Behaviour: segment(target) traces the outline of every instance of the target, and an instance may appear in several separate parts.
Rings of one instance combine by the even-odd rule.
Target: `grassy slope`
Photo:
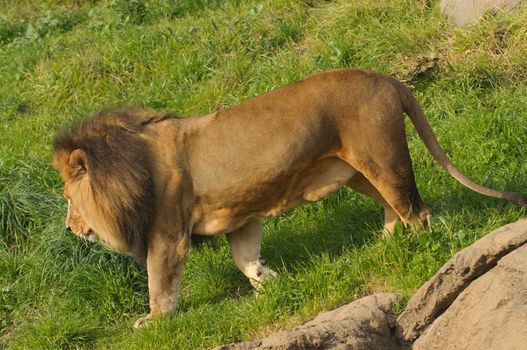
[[[410,82],[442,144],[461,168],[484,185],[526,192],[527,182],[527,115],[525,111],[527,64],[527,11],[519,12],[516,17],[487,17],[477,25],[461,30],[448,26],[439,15],[436,1],[414,0],[301,1],[275,0],[264,2],[196,0],[75,1],[71,0],[21,1],[8,0],[0,3],[0,272],[0,347],[17,348],[206,348],[223,343],[254,338],[278,328],[292,326],[324,310],[376,291],[397,291],[408,297],[454,253],[497,226],[525,216],[525,209],[477,195],[457,184],[434,163],[411,127],[408,131],[420,191],[435,213],[432,229],[419,235],[404,231],[387,240],[381,239],[382,213],[371,201],[344,189],[324,202],[302,206],[266,222],[263,250],[280,277],[268,284],[263,295],[257,298],[233,263],[223,238],[218,250],[192,251],[186,267],[178,316],[136,332],[129,328],[135,319],[148,311],[145,269],[103,247],[85,244],[62,231],[65,210],[59,178],[50,168],[50,141],[60,126],[102,107],[127,104],[174,110],[184,115],[204,113],[240,102],[261,93],[331,67],[358,67],[382,71]]]

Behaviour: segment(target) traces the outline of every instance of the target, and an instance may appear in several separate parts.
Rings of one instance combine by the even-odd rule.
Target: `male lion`
[[[358,70],[340,69],[316,74],[304,80],[270,92],[229,109],[194,118],[178,118],[173,114],[150,111],[117,110],[101,112],[91,120],[81,122],[59,134],[55,139],[53,164],[64,181],[64,194],[68,202],[66,226],[79,236],[99,239],[147,264],[151,313],[135,322],[135,326],[174,312],[184,263],[192,234],[210,236],[226,233],[236,265],[255,287],[275,273],[260,260],[261,224],[263,217],[278,215],[305,201],[318,201],[345,185],[374,199],[385,208],[385,230],[391,232],[398,220],[418,228],[424,226],[430,211],[421,199],[417,190],[406,140],[403,112],[409,116],[428,150],[446,171],[468,188],[485,195],[501,198],[527,206],[527,198],[517,193],[497,191],[483,187],[471,181],[451,162],[440,146],[415,98],[409,90],[396,80],[376,73]]]

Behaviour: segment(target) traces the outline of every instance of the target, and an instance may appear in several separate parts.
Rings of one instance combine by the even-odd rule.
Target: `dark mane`
[[[150,171],[150,155],[144,141],[140,136],[146,125],[177,117],[173,114],[152,111],[115,109],[101,111],[90,118],[76,123],[70,127],[64,128],[57,136],[54,141],[54,154],[65,152],[69,153],[76,149],[81,149],[87,154],[90,184],[95,205],[100,205],[110,219],[125,245],[128,253],[142,261],[146,256],[146,237],[152,218],[154,205],[152,177]]]

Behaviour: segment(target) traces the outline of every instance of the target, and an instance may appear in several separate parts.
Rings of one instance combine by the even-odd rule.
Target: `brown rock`
[[[500,260],[496,267],[473,282],[462,292],[452,304],[423,334],[414,344],[413,349],[418,350],[450,349],[448,350],[461,349],[469,350],[492,349],[509,350],[527,349],[527,245],[523,245]]]
[[[486,11],[490,10],[509,11],[515,8],[522,3],[522,0],[440,0],[440,7],[442,14],[446,16],[452,23],[460,27],[475,23]]]
[[[313,320],[303,325],[290,330],[277,333],[259,341],[226,345],[216,348],[216,350],[250,350],[259,349],[288,350],[315,349],[330,349],[393,350],[401,349],[393,335],[395,328],[395,319],[389,312],[394,302],[401,299],[398,295],[391,293],[381,293],[365,297],[332,311],[322,313]]]
[[[405,310],[398,318],[400,337],[407,342],[412,342],[439,316],[447,309],[461,292],[473,281],[494,267],[501,258],[513,250],[521,246],[527,242],[527,218],[502,227],[492,232],[475,243],[454,255],[429,281],[425,283],[409,301]]]

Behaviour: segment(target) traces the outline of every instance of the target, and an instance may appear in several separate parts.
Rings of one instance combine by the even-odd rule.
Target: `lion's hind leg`
[[[265,261],[260,257],[262,226],[262,219],[251,219],[243,226],[233,232],[226,234],[235,263],[242,273],[247,277],[254,288],[258,289],[264,281],[276,276],[276,272],[265,266]]]
[[[378,164],[378,162],[372,162],[367,166],[362,169],[365,179],[371,184],[385,204],[385,208],[389,207],[392,210],[386,212],[386,217],[389,227],[395,216],[399,217],[404,224],[409,225],[416,229],[421,229],[427,226],[430,214],[430,210],[426,204],[422,201],[416,186],[410,160],[408,154],[402,154],[406,156],[400,164]]]
[[[371,198],[381,205],[384,209],[385,219],[384,230],[385,234],[389,235],[394,231],[396,226],[400,221],[399,215],[396,212],[384,199],[374,186],[365,178],[363,174],[357,173],[348,181],[347,186],[354,190],[367,196]]]

